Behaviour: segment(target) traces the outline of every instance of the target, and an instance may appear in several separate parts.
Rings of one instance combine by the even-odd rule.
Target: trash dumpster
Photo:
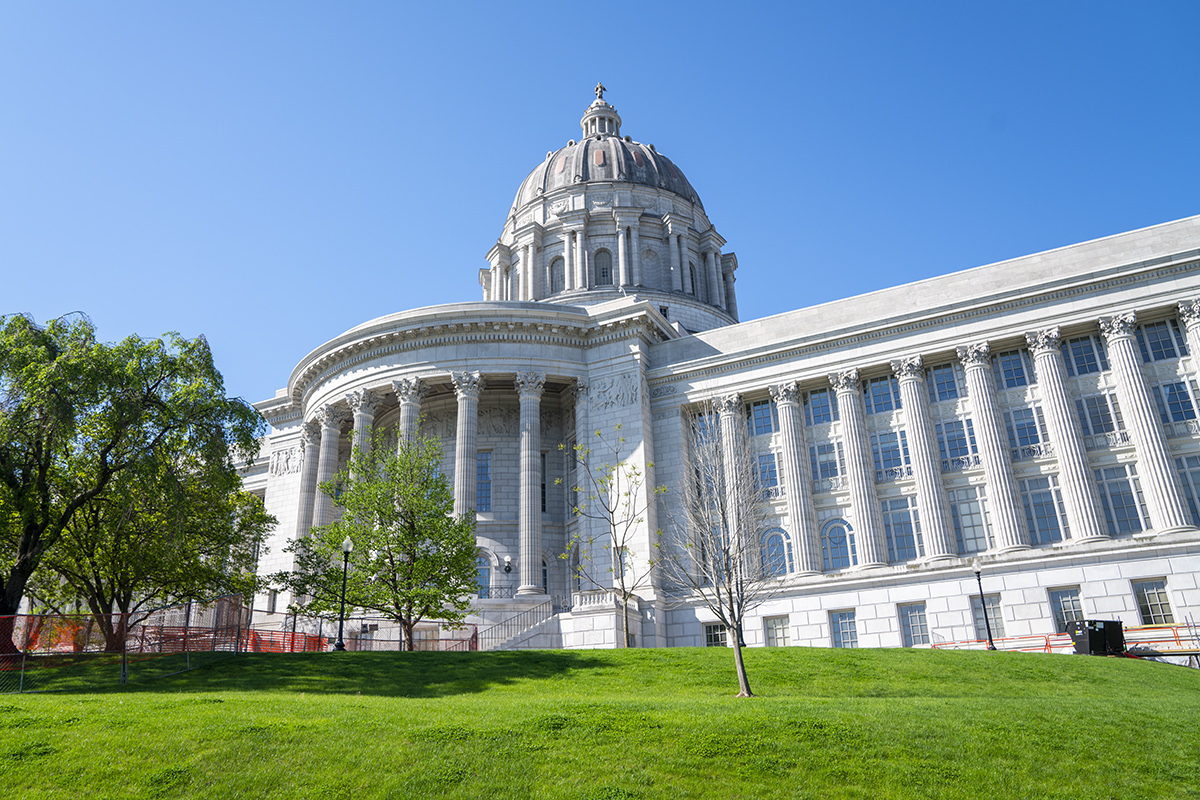
[[[1096,655],[1120,655],[1125,653],[1126,648],[1123,632],[1123,623],[1118,620],[1087,620],[1068,622],[1067,632],[1071,637],[1076,653]]]

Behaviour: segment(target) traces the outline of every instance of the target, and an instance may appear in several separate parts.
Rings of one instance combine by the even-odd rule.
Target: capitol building
[[[777,591],[746,620],[747,645],[895,647],[984,639],[984,612],[996,638],[1053,635],[1074,619],[1120,619],[1127,626],[1183,622],[1200,609],[1200,216],[749,321],[739,319],[736,282],[760,280],[766,269],[739,261],[678,164],[622,132],[624,121],[599,87],[574,139],[546,156],[523,180],[479,278],[482,299],[404,311],[364,322],[309,352],[274,397],[255,404],[272,429],[245,480],[279,522],[260,572],[290,569],[286,543],[333,519],[336,508],[316,487],[346,466],[353,438],[380,429],[398,437],[417,431],[442,441],[457,512],[475,511],[479,552],[474,620],[481,627],[538,608],[541,616],[503,647],[614,647],[621,633],[619,596],[575,577],[568,543],[603,535],[592,520],[573,516],[568,491],[578,477],[568,449],[620,424],[627,460],[647,476],[633,563],[648,568],[672,501],[689,479],[690,415],[715,406],[724,423],[741,425],[754,451],[772,522],[762,544]],[[703,605],[668,596],[654,574],[630,603],[632,642],[647,647],[722,644],[726,634]],[[273,591],[256,597],[256,621],[282,614],[291,598]],[[600,583],[612,570],[588,561]]]

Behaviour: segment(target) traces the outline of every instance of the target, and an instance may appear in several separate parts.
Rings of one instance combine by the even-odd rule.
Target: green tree
[[[595,431],[598,444],[594,449],[577,442],[573,448],[559,445],[576,464],[577,482],[571,489],[576,501],[570,508],[574,516],[595,521],[604,532],[599,535],[577,535],[569,541],[562,558],[570,561],[574,573],[581,582],[603,590],[613,589],[620,599],[622,614],[621,647],[630,646],[629,604],[639,590],[649,585],[655,565],[655,558],[638,559],[635,546],[649,504],[644,473],[622,453],[625,443],[618,424],[608,438],[599,430]],[[655,487],[654,494],[666,493],[665,487]]]
[[[138,465],[141,470],[187,453],[209,462],[223,462],[231,468],[235,459],[253,459],[265,422],[248,404],[225,396],[223,383],[203,336],[188,340],[173,333],[150,341],[133,335],[116,344],[97,343],[93,324],[84,316],[57,318],[43,327],[24,315],[0,318],[0,567],[6,572],[0,600],[0,654],[15,652],[10,621],[2,618],[16,613],[30,579],[78,513],[107,490],[116,477]]]
[[[258,498],[241,490],[241,480],[236,470],[224,461],[205,463],[180,453],[178,460],[155,459],[127,470],[114,479],[104,493],[85,502],[67,524],[57,544],[46,554],[43,571],[30,584],[30,594],[62,612],[69,603],[82,602],[93,616],[109,651],[120,651],[130,626],[155,607],[188,599],[202,599],[221,594],[252,595],[261,585],[255,571],[267,534],[275,523]]]
[[[413,630],[421,620],[439,620],[454,624],[465,619],[476,585],[475,560],[477,553],[473,515],[453,517],[453,497],[449,480],[441,473],[442,447],[437,440],[421,437],[389,447],[381,434],[370,449],[355,445],[347,469],[321,487],[343,511],[341,519],[311,530],[308,538],[291,542],[285,550],[294,554],[294,571],[274,576],[274,580],[288,587],[294,596],[305,598],[297,607],[312,613],[335,614],[339,607],[343,574],[343,542],[347,537],[355,545],[349,559],[350,570],[346,586],[346,604],[392,619],[402,627],[406,650],[414,649]]]

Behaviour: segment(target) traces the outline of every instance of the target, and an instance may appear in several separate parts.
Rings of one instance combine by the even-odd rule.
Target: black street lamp
[[[353,549],[353,543],[348,535],[342,544],[343,560],[343,579],[341,595],[341,603],[339,615],[339,620],[338,637],[333,649],[336,651],[345,651],[345,645],[343,639],[343,630],[349,555]]]
[[[993,640],[985,599],[982,587],[980,563],[976,560],[973,564],[974,572],[976,576],[979,589],[979,595],[982,613],[984,618],[988,641],[988,650],[996,650]]]

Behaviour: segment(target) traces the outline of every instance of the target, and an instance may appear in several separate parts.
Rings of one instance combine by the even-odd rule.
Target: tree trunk
[[[739,691],[736,697],[752,697],[754,696],[749,684],[742,653],[741,638],[742,640],[740,628],[731,628],[730,631],[736,638],[733,644],[735,663],[739,687]]]
[[[13,636],[15,632],[15,623],[17,619],[15,615],[5,615],[0,617],[0,658],[9,657],[19,655],[21,651],[16,645],[13,640]]]
[[[402,627],[404,638],[404,650],[411,652],[415,650],[415,644],[413,636],[413,632],[415,625],[414,623],[402,622]]]

